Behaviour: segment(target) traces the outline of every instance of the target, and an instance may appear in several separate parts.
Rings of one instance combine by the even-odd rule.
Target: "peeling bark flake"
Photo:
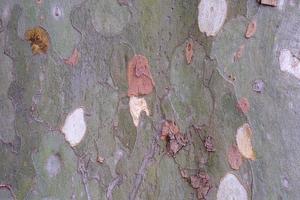
[[[175,122],[169,121],[168,120],[164,122],[161,134],[161,139],[166,141],[166,148],[169,155],[174,156],[182,147],[186,145],[188,141],[186,137],[180,133],[180,131]]]
[[[71,113],[67,116],[64,124],[61,130],[65,135],[66,142],[67,141],[68,141],[72,147],[73,147],[79,144],[83,138],[86,132],[86,124],[84,118],[84,112],[83,108],[77,108]]]
[[[244,52],[245,45],[243,44],[242,44],[235,53],[234,56],[234,62],[237,62],[242,56]]]
[[[128,85],[128,96],[134,96],[145,95],[150,94],[153,90],[154,86],[154,82],[150,71],[150,68],[148,60],[145,56],[139,55],[135,55],[128,63],[127,73]]]
[[[237,109],[241,112],[245,114],[249,112],[250,108],[250,104],[247,98],[243,97],[240,99],[239,99],[236,105]]]
[[[228,150],[227,156],[228,160],[228,162],[231,168],[235,170],[238,170],[242,164],[243,160],[242,161],[242,157],[236,145],[231,145]]]
[[[193,41],[191,40],[187,42],[185,50],[185,54],[187,62],[187,64],[190,64],[192,62],[193,54]]]
[[[247,38],[251,38],[255,33],[257,28],[257,24],[255,20],[252,20],[248,25],[245,33],[245,37]]]
[[[147,104],[144,98],[142,98],[131,96],[129,102],[130,112],[135,126],[137,127],[139,123],[140,115],[142,111],[146,111],[145,112],[148,117],[150,114]]]
[[[67,59],[64,60],[65,64],[73,66],[75,66],[78,62],[80,55],[76,47],[73,51],[72,55]]]
[[[251,141],[252,135],[252,131],[249,124],[247,122],[237,129],[236,140],[238,148],[241,154],[246,158],[251,160],[255,160],[256,158],[255,153],[254,153]]]
[[[49,47],[49,36],[46,30],[43,28],[39,26],[31,29],[28,29],[25,33],[25,39],[28,41],[30,41],[30,44],[32,49],[32,53],[35,54],[39,54],[46,53]]]
[[[213,139],[214,141],[213,137],[209,136],[208,135],[205,139],[204,144],[205,147],[208,152],[214,152],[215,150],[214,144]]]
[[[286,49],[282,49],[280,52],[279,61],[281,71],[287,72],[293,75],[297,78],[300,79],[300,61],[297,57],[292,54],[290,50]]]
[[[202,200],[206,199],[206,196],[210,189],[211,189],[212,185],[209,175],[205,172],[199,172],[198,174],[190,176],[188,176],[187,172],[184,172],[184,176],[183,174],[182,177],[187,180],[192,187],[193,189],[197,190],[197,198],[198,200]],[[182,174],[182,170],[181,173]]]
[[[218,189],[217,196],[217,200],[226,200],[231,199],[242,200],[246,200],[248,199],[248,195],[246,190],[235,175],[230,173],[227,173],[221,180]]]
[[[201,0],[198,7],[198,25],[201,32],[206,33],[207,36],[214,36],[219,32],[223,25],[225,21],[227,13],[227,4],[225,0]]]

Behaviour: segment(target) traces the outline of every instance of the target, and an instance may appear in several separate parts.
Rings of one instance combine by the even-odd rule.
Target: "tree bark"
[[[201,7],[198,0],[70,0],[66,1],[22,0],[0,1],[0,145],[0,199],[24,199],[28,200],[53,199],[109,199],[152,200],[197,199],[230,199],[236,196],[233,191],[226,197],[221,190],[220,184],[228,172],[237,178],[236,185],[226,187],[223,192],[240,186],[244,189],[248,199],[300,199],[299,142],[298,132],[300,89],[299,81],[300,53],[300,2],[292,0],[278,0],[276,6],[269,6],[267,0],[260,3],[254,0],[201,0]],[[146,101],[148,112],[142,108],[137,126],[133,122],[130,104],[133,100],[128,94],[127,68],[130,61],[135,55],[143,55],[148,60],[150,73],[144,74],[153,81],[154,90],[138,96]],[[231,168],[228,159],[228,153],[232,145],[237,145],[236,136],[238,128],[247,123],[251,126],[252,134],[250,139],[256,158],[250,159],[241,152],[244,157],[241,166]],[[37,41],[25,39],[25,32],[35,27],[42,27],[50,38],[47,51],[34,54],[32,47]],[[84,113],[83,120],[73,114],[81,108]],[[70,133],[66,129],[67,117],[71,118]],[[76,142],[71,143],[67,134],[76,135]],[[167,121],[171,127],[162,134],[162,130]],[[245,31],[251,22],[252,30]],[[133,74],[137,80],[141,74]],[[84,135],[81,139],[78,128]]]

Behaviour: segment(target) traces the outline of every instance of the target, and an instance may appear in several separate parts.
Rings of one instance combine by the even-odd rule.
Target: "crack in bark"
[[[81,176],[82,182],[84,186],[85,191],[87,196],[87,200],[92,200],[91,196],[89,192],[88,180],[87,175],[88,175],[87,171],[87,167],[84,162],[83,158],[79,158],[78,163],[78,171],[80,172]]]
[[[157,147],[158,147],[157,142],[159,134],[156,134],[156,135],[153,139],[151,146],[147,153],[145,155],[141,165],[136,175],[132,190],[129,196],[129,200],[135,200],[140,187],[144,179],[147,167],[154,157]]]
[[[109,185],[106,192],[106,196],[107,200],[113,200],[112,193],[115,187],[120,186],[118,185],[122,184],[123,180],[123,176],[119,175],[121,176],[116,177],[118,178],[113,179],[113,181],[109,183]]]
[[[16,141],[18,138],[18,136],[15,136],[15,139],[11,142],[6,142],[1,138],[0,137],[0,142],[2,143],[4,147],[10,148],[12,153],[17,154],[19,153],[20,149],[20,147],[16,147]]]

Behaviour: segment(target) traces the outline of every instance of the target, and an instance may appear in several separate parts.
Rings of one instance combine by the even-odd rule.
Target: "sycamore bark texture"
[[[207,14],[201,24],[215,33],[208,36],[198,28],[198,6],[201,0],[4,0],[0,1],[0,200],[53,200],[80,199],[97,200],[180,200],[197,199],[197,191],[182,174],[183,169],[191,176],[201,172],[209,174],[211,186],[206,198],[210,200],[216,199],[220,182],[227,173],[233,174],[238,178],[233,182],[240,182],[247,194],[247,199],[262,200],[280,199],[293,200],[300,199],[300,136],[300,82],[298,74],[300,51],[300,2],[296,0],[278,0],[276,7],[261,5],[255,0],[224,0],[226,8],[203,6],[219,20],[225,16],[217,16],[219,11],[226,12],[224,23],[217,22]],[[128,61],[135,55],[143,55],[148,59],[155,88],[152,93],[144,96],[149,110],[149,116],[142,110],[137,128],[133,123],[129,106],[127,71]],[[244,160],[239,170],[232,170],[227,160],[227,151],[236,141],[236,130],[246,123],[250,124],[253,133],[251,138],[256,160]],[[184,136],[188,139],[188,143],[173,156],[168,155],[165,142],[160,139],[161,130],[165,120],[174,121]],[[79,119],[86,130],[79,143],[71,146],[61,130],[67,116],[78,108],[82,108],[85,115]],[[33,55],[30,44],[24,37],[25,31],[39,25],[49,33],[50,45],[46,54]],[[250,39],[245,37],[246,28],[252,20],[256,21],[256,31]],[[246,97],[250,107],[245,114],[237,106],[237,101]],[[192,41],[193,52],[191,63],[187,64],[185,53],[186,45]],[[208,152],[204,144],[208,135],[213,141],[212,152]],[[78,53],[71,62],[65,62],[74,52]],[[222,187],[227,195],[230,188]]]

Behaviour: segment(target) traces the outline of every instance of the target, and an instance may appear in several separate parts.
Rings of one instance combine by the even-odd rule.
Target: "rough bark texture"
[[[249,199],[259,200],[276,199],[300,199],[300,156],[299,119],[300,83],[296,76],[280,69],[279,56],[282,49],[288,49],[296,62],[300,54],[300,3],[296,0],[278,0],[276,7],[261,5],[256,0],[227,0],[227,10],[225,23],[215,36],[208,37],[198,29],[198,0],[51,0],[0,0],[0,199],[52,200],[79,199],[131,199],[152,200],[196,199],[200,196],[187,178],[201,173],[208,174],[211,186],[206,198],[215,200],[220,180],[229,172],[235,174],[247,191]],[[145,96],[150,112],[149,117],[143,111],[138,127],[134,126],[129,109],[127,74],[127,62],[136,54],[144,55],[149,61],[155,89],[151,94]],[[245,160],[239,170],[232,171],[227,160],[228,149],[235,143],[236,129],[245,123],[249,123],[253,131],[252,142],[257,158],[253,161]],[[84,108],[87,132],[79,145],[71,147],[60,130],[67,115],[80,106]],[[169,156],[165,141],[160,139],[162,126],[166,120],[174,121],[188,141],[174,156]],[[41,25],[48,32],[50,39],[50,45],[46,54],[33,55],[30,44],[24,37],[25,30]],[[235,106],[240,98],[247,98],[250,106],[246,114]],[[250,39],[244,38],[247,27],[252,20],[256,20],[256,31]],[[193,57],[189,65],[186,60],[185,49],[189,41],[193,41]],[[77,63],[70,65],[65,62],[76,48],[80,56]],[[239,59],[234,59],[236,53],[243,44],[243,52],[239,52]]]

